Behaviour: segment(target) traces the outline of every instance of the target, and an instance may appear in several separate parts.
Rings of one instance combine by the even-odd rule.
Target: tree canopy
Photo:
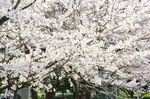
[[[30,86],[34,86],[36,88],[44,88],[48,89],[52,88],[51,82],[48,85],[44,83],[44,79],[48,77],[50,78],[59,76],[59,80],[67,74],[70,77],[76,79],[83,79],[87,82],[93,85],[98,86],[115,85],[140,92],[149,91],[150,77],[150,5],[149,0],[73,0],[0,0],[0,73],[1,89],[5,88],[14,89],[21,86],[26,83],[30,83]],[[149,87],[143,88],[146,84]]]

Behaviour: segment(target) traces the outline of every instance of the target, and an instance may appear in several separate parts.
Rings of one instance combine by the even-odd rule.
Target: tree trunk
[[[82,98],[83,94],[82,96],[82,91],[80,91],[79,94],[79,99],[84,99]]]
[[[91,92],[87,89],[85,89],[86,97],[86,99],[91,99]]]
[[[53,92],[48,91],[50,92],[46,92],[46,96],[45,99],[55,99],[55,92],[51,91]]]
[[[62,93],[62,99],[65,99],[65,96],[63,90]]]
[[[32,89],[31,90],[32,99],[38,99],[38,96],[36,91]]]
[[[74,78],[70,78],[72,83],[73,83],[74,90],[73,93],[73,99],[79,99],[79,97],[78,86],[76,80]]]
[[[17,89],[14,93],[14,95],[13,99],[17,99]]]
[[[73,99],[79,99],[79,97],[78,92],[73,92]]]

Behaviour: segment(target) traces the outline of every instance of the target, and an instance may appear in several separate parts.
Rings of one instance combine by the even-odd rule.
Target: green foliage
[[[39,90],[38,93],[38,99],[44,99],[45,97],[45,91],[41,90]]]
[[[5,48],[0,48],[0,53],[4,53],[5,52]]]
[[[64,93],[65,91],[66,93],[66,91],[71,89],[69,78],[67,76],[63,78],[62,78],[60,82],[57,82],[57,86],[55,86],[56,91],[60,91]]]

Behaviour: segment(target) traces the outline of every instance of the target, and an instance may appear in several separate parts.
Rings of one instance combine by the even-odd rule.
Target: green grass
[[[144,97],[146,98],[150,98],[150,94],[145,94]]]
[[[142,96],[150,98],[150,94],[145,94]],[[139,94],[134,94],[135,97],[139,96],[137,95]]]
[[[120,89],[119,93],[119,97],[118,95],[117,99],[128,99],[126,94],[122,91]],[[38,95],[39,99],[44,99],[45,95],[45,91],[38,91]],[[68,91],[64,93],[64,96],[67,97],[72,97],[73,95],[73,93],[69,91]],[[56,99],[62,97],[62,92],[59,91],[55,93],[55,95]],[[144,99],[150,99],[150,94],[145,94],[144,97]],[[138,95],[139,94],[134,94],[134,97],[137,97]],[[96,98],[94,99],[98,99],[100,98]],[[73,98],[68,98],[71,99]],[[31,97],[31,99],[32,99],[32,98]]]
[[[64,93],[64,96],[73,96],[73,93]],[[61,97],[62,95],[62,93],[58,92],[60,93],[56,93],[55,96],[57,97]]]

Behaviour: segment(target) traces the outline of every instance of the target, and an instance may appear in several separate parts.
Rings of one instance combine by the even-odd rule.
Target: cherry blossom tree
[[[150,74],[150,25],[149,27],[150,19],[150,5],[147,0],[32,0],[0,0],[0,51],[1,49],[0,58],[0,65],[1,69],[0,76],[1,84],[0,89],[6,89],[7,94],[11,88],[14,90],[24,85],[28,85],[35,88],[40,88],[51,89],[53,85],[49,81],[46,85],[44,79],[49,79],[53,77],[59,77],[58,81],[67,74],[71,79],[77,81],[80,85],[96,88],[98,87],[104,90],[99,92],[108,92],[106,87],[110,85],[115,85],[120,86],[129,90],[132,90],[140,92],[144,92],[149,90]],[[84,80],[84,84],[79,82]],[[144,86],[148,86],[143,89]]]

